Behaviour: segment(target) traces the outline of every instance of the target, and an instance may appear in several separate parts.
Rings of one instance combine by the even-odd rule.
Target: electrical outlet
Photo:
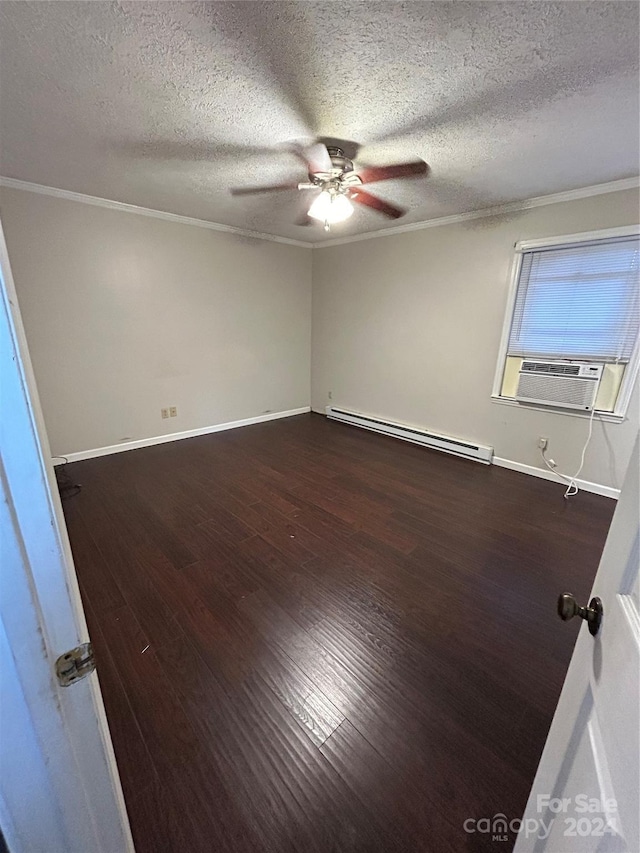
[[[548,439],[545,437],[540,436],[538,439],[538,445],[539,449],[543,450],[543,451],[547,449],[548,445]]]
[[[161,411],[161,416],[164,420],[165,419],[169,417],[169,410],[166,408],[162,408]]]
[[[176,417],[177,415],[177,407],[174,406],[169,408],[169,417]]]

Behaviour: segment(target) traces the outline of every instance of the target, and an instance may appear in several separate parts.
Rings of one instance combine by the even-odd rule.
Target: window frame
[[[542,410],[567,416],[586,418],[590,417],[590,413],[569,410],[518,402],[514,397],[501,396],[508,351],[508,344],[512,327],[523,256],[524,252],[533,250],[618,237],[640,236],[640,224],[573,234],[519,241],[515,245],[515,254],[511,265],[509,289],[491,397],[492,402],[537,410]],[[603,421],[620,422],[625,420],[640,364],[640,335],[636,341],[632,355],[627,364],[613,412],[596,410],[595,417]],[[591,360],[586,357],[582,360]]]

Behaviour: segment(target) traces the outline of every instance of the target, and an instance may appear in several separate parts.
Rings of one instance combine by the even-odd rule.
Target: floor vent
[[[352,412],[331,406],[326,406],[326,414],[328,418],[370,430],[454,455],[473,460],[486,464],[491,464],[493,453],[493,448],[475,444],[461,440],[386,421],[366,415]]]

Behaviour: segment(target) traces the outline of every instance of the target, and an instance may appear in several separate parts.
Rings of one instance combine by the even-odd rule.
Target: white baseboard
[[[562,485],[562,481],[550,471],[510,460],[494,456],[493,459],[493,464],[522,473],[558,483],[558,485]],[[621,490],[600,484],[578,479],[576,482],[579,489],[615,499],[618,499]]]
[[[562,486],[562,481],[550,471],[499,457],[493,455],[492,462],[495,465],[557,483]],[[576,482],[579,489],[589,492],[612,498],[618,500],[620,493],[620,489],[584,480],[578,479]],[[314,408],[312,406],[312,411],[324,415],[326,414],[322,407]]]
[[[313,410],[309,405],[295,409],[261,415],[240,420],[213,425],[201,428],[125,442],[119,444],[59,455],[52,458],[54,465],[62,465],[64,461],[73,462],[184,439],[242,427],[307,413]],[[562,486],[561,481],[550,471],[499,457],[494,456],[492,461],[495,465],[557,483]],[[617,499],[620,493],[619,489],[579,479],[576,484],[582,490]],[[317,412],[324,414],[321,409]]]
[[[150,446],[237,428],[307,413],[311,411],[310,406],[306,406],[295,409],[261,415],[240,420],[218,424],[201,428],[125,442],[115,445],[107,446],[78,452],[61,454],[53,457],[53,465],[62,465],[65,461],[74,462]]]

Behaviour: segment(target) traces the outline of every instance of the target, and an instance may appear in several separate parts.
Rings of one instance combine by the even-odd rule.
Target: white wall
[[[575,472],[588,426],[583,418],[499,405],[490,399],[515,241],[637,223],[639,192],[632,190],[536,208],[506,217],[495,217],[313,250],[273,243],[5,188],[0,190],[0,206],[15,280],[53,453],[72,453],[309,405],[309,372],[314,410],[323,411],[332,390],[332,403],[494,446],[497,456],[539,468],[537,435],[550,438],[550,454],[564,471]],[[596,423],[582,478],[619,489],[639,423],[637,388],[625,424]],[[178,418],[160,419],[161,407],[178,406]],[[313,256],[313,312],[310,305]],[[310,366],[311,313],[314,317]]]
[[[56,454],[72,453],[216,424],[309,405],[311,286],[311,254],[309,250],[11,189],[0,190],[0,212],[52,451]],[[178,417],[161,420],[160,408],[177,405]]]
[[[542,467],[536,442],[539,434],[550,438],[550,455],[564,471],[575,473],[589,425],[583,418],[501,405],[490,400],[505,309],[515,241],[638,223],[639,213],[638,191],[630,190],[532,209],[506,217],[493,217],[313,250],[312,408],[323,413],[331,390],[333,404],[493,446],[497,456],[528,465]],[[582,479],[620,489],[638,427],[638,396],[637,387],[629,409],[629,419],[622,424],[596,423]]]

